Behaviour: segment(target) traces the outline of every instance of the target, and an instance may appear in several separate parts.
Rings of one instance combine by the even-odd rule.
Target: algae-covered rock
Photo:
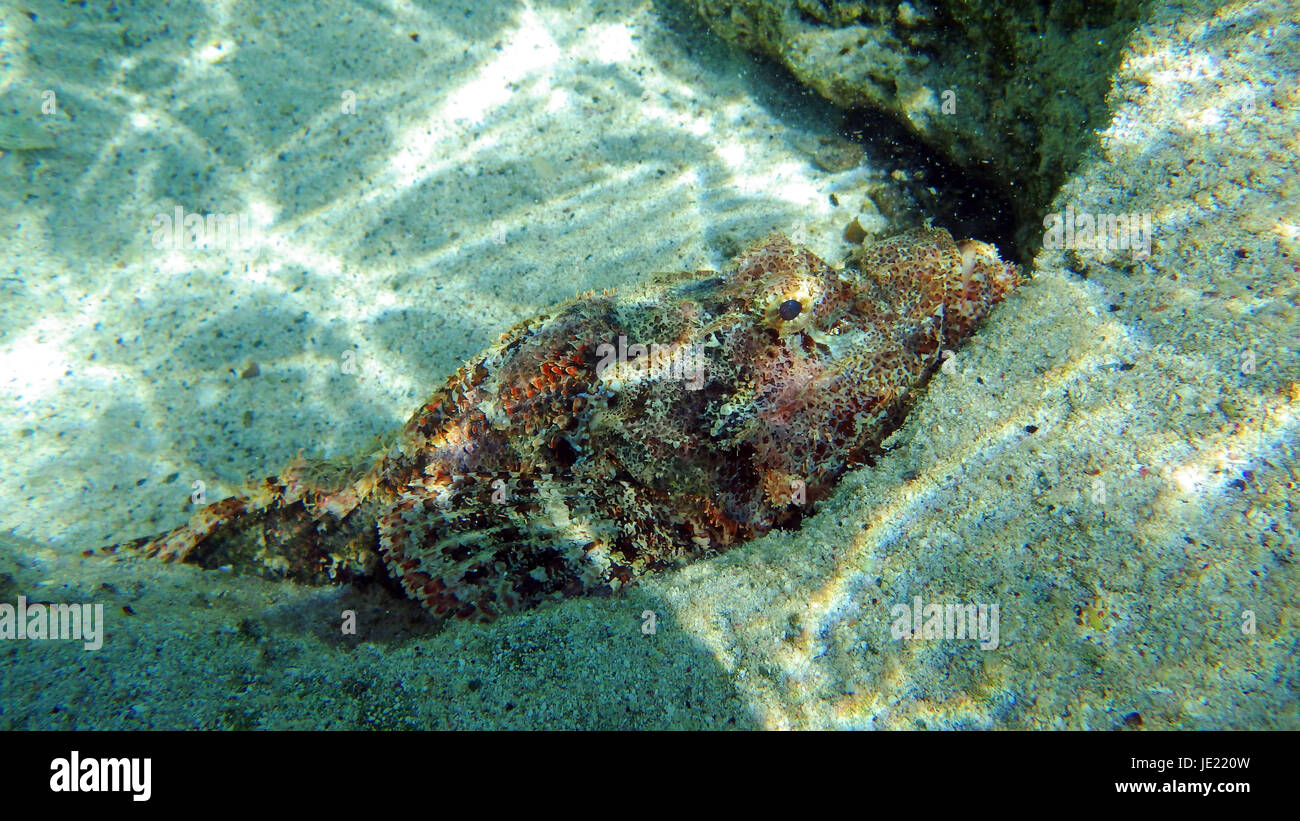
[[[696,0],[699,12],[718,35],[783,63],[799,79],[842,108],[873,108],[891,114],[957,164],[985,168],[1013,194],[1023,217],[1045,205],[1087,146],[1094,128],[1105,125],[1105,96],[1118,56],[1144,5],[1140,0],[1015,3],[1004,0],[955,0],[892,2],[878,0]]]

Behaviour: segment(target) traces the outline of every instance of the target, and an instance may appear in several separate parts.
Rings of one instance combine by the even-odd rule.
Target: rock
[[[1140,17],[1141,1],[1125,0],[1101,8],[1082,0],[1041,5],[997,0],[976,0],[903,3],[863,0],[697,0],[698,11],[717,35],[781,62],[801,81],[844,109],[871,108],[890,113],[921,139],[959,165],[985,169],[1013,195],[1022,218],[1044,207],[1094,138],[1093,129],[1106,123],[1105,93],[1122,49]]]

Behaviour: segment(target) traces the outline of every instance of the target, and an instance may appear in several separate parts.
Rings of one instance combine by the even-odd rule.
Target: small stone
[[[861,225],[858,218],[855,217],[846,227],[843,235],[845,241],[854,244],[862,244],[868,235],[866,231]]]
[[[813,153],[813,159],[815,164],[824,171],[835,173],[846,171],[859,166],[863,162],[865,155],[862,145],[842,138],[819,138],[817,147]]]

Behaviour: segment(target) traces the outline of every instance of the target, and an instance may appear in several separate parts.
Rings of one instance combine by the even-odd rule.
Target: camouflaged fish
[[[642,575],[688,562],[778,528],[795,526],[848,469],[867,463],[901,421],[947,350],[957,347],[986,313],[1020,282],[1020,271],[982,241],[955,242],[944,230],[924,228],[857,250],[839,270],[778,234],[738,257],[726,273],[700,272],[660,276],[633,294],[586,294],[516,326],[459,370],[407,422],[390,448],[351,468],[299,460],[241,493],[198,510],[189,523],[165,535],[132,544],[164,558],[313,583],[383,577],[384,573],[435,615],[485,620],[550,599],[615,593]]]

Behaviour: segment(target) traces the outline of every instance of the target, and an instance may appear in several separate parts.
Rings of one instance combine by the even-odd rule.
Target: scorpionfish
[[[519,324],[457,371],[413,415],[387,447],[352,465],[295,461],[280,473],[197,511],[190,522],[164,535],[131,543],[159,557],[315,584],[387,578],[437,616],[487,620],[552,598],[613,594],[643,575],[709,555],[776,529],[794,527],[849,469],[869,463],[904,416],[945,354],[969,336],[980,319],[1021,282],[1021,273],[990,245],[972,240],[957,244],[945,230],[925,227],[856,250],[838,270],[777,233],[741,255],[722,273],[705,271],[657,276],[633,293],[585,294]]]

